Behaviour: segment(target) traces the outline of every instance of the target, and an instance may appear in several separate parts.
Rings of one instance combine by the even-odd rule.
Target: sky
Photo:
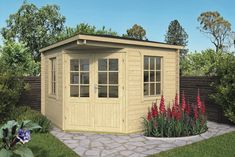
[[[66,17],[66,26],[75,26],[80,23],[88,23],[94,25],[98,28],[104,26],[107,28],[111,28],[120,35],[124,34],[128,28],[132,27],[132,25],[137,24],[141,25],[146,31],[148,40],[164,42],[164,35],[166,34],[169,23],[176,18],[183,27],[189,36],[188,41],[188,45],[187,47],[191,52],[204,50],[208,48],[214,48],[209,39],[199,31],[198,27],[199,25],[197,18],[202,12],[209,11],[217,11],[227,20],[232,24],[232,30],[235,31],[235,1],[233,0],[28,0],[28,2],[36,4],[39,7],[49,4],[55,4],[60,6],[60,13]],[[15,13],[23,3],[23,0],[0,0],[0,28],[6,26],[6,21],[11,13]],[[0,45],[2,45],[2,37],[0,37]]]

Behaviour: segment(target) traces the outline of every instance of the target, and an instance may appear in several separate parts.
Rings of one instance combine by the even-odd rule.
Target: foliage
[[[123,37],[125,37],[137,39],[141,40],[146,39],[146,32],[145,30],[142,26],[135,24],[131,27],[133,28],[127,29],[127,34],[124,34]]]
[[[97,29],[95,26],[87,24],[88,23],[81,23],[74,28],[70,27],[66,27],[65,30],[64,30],[57,36],[57,40],[59,41],[73,36],[79,34],[89,34],[106,35],[117,36],[117,33],[113,31],[110,29],[106,29],[104,25],[102,28],[103,29]]]
[[[180,24],[178,21],[179,20],[173,20],[175,21],[171,21],[168,27],[168,30],[166,35],[165,36],[165,42],[169,44],[185,46],[187,46],[188,40],[188,35],[184,29]],[[188,51],[187,49],[182,49],[180,52],[180,56],[182,57],[186,55]]]
[[[216,52],[222,51],[225,47],[226,43],[226,41],[230,40],[231,32],[231,24],[226,20],[216,11],[214,12],[209,11],[207,12],[201,13],[199,17],[198,16],[198,20],[200,23],[200,31],[207,35],[216,48]]]
[[[16,13],[10,15],[6,22],[7,26],[2,29],[1,33],[5,40],[9,40],[18,41],[24,42],[29,49],[30,52],[35,60],[36,61],[40,61],[40,56],[39,49],[46,46],[51,43],[55,41],[56,37],[63,29],[63,25],[65,21],[65,17],[60,14],[59,11],[59,7],[55,5],[47,5],[40,8],[39,8],[33,4],[24,1],[23,5],[20,7]]]
[[[205,111],[205,106],[203,102],[201,102],[199,91],[198,92],[197,101],[196,105],[191,104],[186,104],[184,94],[182,96],[182,102],[181,106],[178,102],[178,95],[176,94],[175,100],[171,108],[170,109],[170,105],[166,110],[164,103],[164,99],[163,95],[162,95],[159,106],[159,111],[156,103],[154,103],[151,108],[148,112],[147,118],[144,118],[144,133],[146,136],[161,137],[177,137],[193,135],[200,134],[206,131],[207,129],[207,123]]]
[[[215,102],[219,104],[223,107],[225,115],[226,116],[230,119],[229,120],[235,123],[235,77],[235,55],[233,54],[228,53],[224,53],[224,55],[220,57],[215,67],[216,71],[215,70],[216,75],[218,78],[216,82],[214,82],[212,86],[215,87],[215,93],[211,96]]]
[[[32,151],[35,157],[79,157],[73,150],[69,148],[58,139],[49,133],[43,134],[33,133],[32,135],[32,139],[27,145]]]
[[[213,137],[209,139],[194,143],[193,144],[181,147],[178,147],[174,149],[166,151],[161,152],[157,154],[149,156],[150,157],[196,157],[234,157],[235,155],[234,149],[235,141],[235,132],[230,132],[232,133],[226,133],[226,134],[215,137]]]
[[[33,132],[47,133],[52,129],[52,125],[51,121],[46,118],[48,117],[46,117],[39,112],[37,111],[32,110],[30,107],[23,106],[15,108],[12,112],[11,118],[17,120],[17,121],[21,121],[29,119],[33,122],[38,124],[42,127],[38,129],[33,130],[35,131]]]
[[[219,59],[227,54],[219,52],[217,53],[211,49],[207,49],[207,50],[200,52],[196,52],[187,54],[181,61],[181,75],[186,76],[215,76],[216,74],[216,70],[215,72],[216,67],[215,67],[218,63],[221,60]]]
[[[33,154],[31,150],[27,147],[24,144],[29,142],[31,139],[30,131],[40,128],[40,126],[35,123],[33,123],[29,120],[24,121],[19,123],[13,120],[11,121],[9,121],[0,128],[0,138],[2,142],[2,144],[0,152],[0,156],[8,157],[12,157],[15,154],[19,155],[22,157],[33,157]]]

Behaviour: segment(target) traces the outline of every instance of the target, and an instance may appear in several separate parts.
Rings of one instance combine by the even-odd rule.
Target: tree
[[[165,42],[169,44],[185,46],[187,46],[188,40],[188,35],[184,29],[180,24],[178,21],[179,20],[175,20],[171,21],[168,27],[168,30],[166,35],[165,36]],[[182,57],[186,55],[188,51],[187,49],[182,49],[180,52],[180,56]]]
[[[200,28],[199,26],[200,31],[207,35],[208,36],[210,40],[216,48],[216,52],[218,52],[224,48],[226,44],[226,42],[230,40],[231,32],[231,24],[220,15],[217,11],[213,12],[210,11],[208,12],[201,13],[199,17],[198,16],[198,20],[200,23]]]
[[[59,7],[55,5],[47,5],[40,8],[38,8],[33,4],[27,3],[26,0],[23,4],[15,14],[11,14],[6,22],[7,26],[2,29],[1,33],[5,40],[10,40],[24,42],[29,49],[31,53],[35,60],[36,61],[40,61],[40,56],[39,49],[40,49],[52,43],[56,40],[56,36],[63,30],[63,25],[65,21],[65,17],[60,14],[59,11]]]
[[[78,34],[91,34],[106,35],[117,36],[117,33],[113,31],[110,29],[106,29],[104,25],[102,28],[103,29],[96,29],[96,27],[92,25],[90,25],[87,23],[81,23],[74,28],[70,27],[66,27],[65,30],[64,30],[58,35],[57,40],[62,40]]]
[[[217,65],[220,60],[220,58],[224,56],[226,54],[221,53],[217,53],[212,49],[207,49],[207,50],[200,52],[196,52],[187,54],[181,61],[180,70],[181,68],[181,75],[186,76],[215,76],[216,74],[216,70],[215,65]]]
[[[133,28],[127,29],[127,34],[124,34],[123,37],[125,37],[137,39],[141,40],[146,39],[146,32],[145,30],[142,26],[135,24],[131,27]]]

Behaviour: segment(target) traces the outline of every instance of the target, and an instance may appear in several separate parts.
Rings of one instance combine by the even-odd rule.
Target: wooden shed
[[[123,38],[119,37],[80,34],[44,48],[40,50],[41,54],[41,112],[49,118],[52,122],[63,130],[68,131],[84,131],[105,132],[126,133],[137,132],[143,130],[141,117],[145,116],[153,101],[159,102],[161,94],[164,94],[166,105],[172,101],[176,93],[179,92],[179,50],[183,47],[158,42],[146,41]]]

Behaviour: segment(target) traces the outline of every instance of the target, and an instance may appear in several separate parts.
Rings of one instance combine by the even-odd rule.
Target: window
[[[50,81],[51,87],[50,93],[53,95],[56,95],[56,80],[57,82],[56,77],[56,58],[52,58],[51,60],[50,58],[51,66],[51,75],[50,79],[51,78],[50,80],[51,82]]]
[[[98,62],[98,97],[101,98],[118,98],[118,63],[118,59],[99,59]]]
[[[71,59],[70,62],[70,96],[73,97],[89,97],[89,59]]]
[[[161,91],[161,57],[144,56],[144,75],[143,73],[144,81],[144,96],[151,96],[160,95]]]

